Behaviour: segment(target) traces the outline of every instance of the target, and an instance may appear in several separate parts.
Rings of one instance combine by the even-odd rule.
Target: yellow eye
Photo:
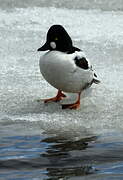
[[[55,40],[57,41],[58,39],[56,36]]]

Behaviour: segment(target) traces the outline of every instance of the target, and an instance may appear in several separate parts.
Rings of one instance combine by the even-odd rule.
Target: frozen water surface
[[[61,133],[61,135],[73,135],[73,137],[83,135],[103,133],[107,129],[108,131],[113,130],[122,130],[122,114],[123,102],[122,95],[123,97],[122,67],[123,69],[122,60],[123,54],[122,50],[123,44],[122,40],[123,34],[122,30],[123,28],[123,16],[122,12],[83,11],[79,10],[73,10],[50,8],[29,8],[27,9],[16,9],[12,12],[6,13],[6,11],[1,11],[1,51],[1,70],[0,74],[1,86],[0,88],[1,92],[1,102],[0,107],[2,115],[1,116],[1,121],[7,117],[13,120],[39,121],[40,123],[41,129],[55,133]],[[101,81],[101,85],[92,85],[92,92],[84,92],[81,99],[81,109],[77,111],[66,110],[62,111],[60,104],[53,104],[44,105],[43,102],[36,102],[37,99],[54,96],[57,91],[47,83],[40,74],[38,64],[41,53],[36,52],[37,48],[41,46],[44,43],[47,30],[52,24],[58,24],[56,23],[64,25],[71,35],[74,41],[74,44],[84,50],[91,61]],[[75,96],[68,94],[68,98],[65,102],[70,101]],[[70,18],[76,19],[74,23]]]
[[[77,179],[82,179],[83,175],[88,174],[93,174],[86,177],[91,179],[122,178],[123,162],[122,150],[123,146],[123,122],[122,124],[123,116],[123,11],[112,11],[90,10],[58,8],[52,7],[31,7],[25,8],[8,8],[0,9],[0,62],[1,66],[0,71],[0,135],[1,133],[0,141],[1,145],[0,150],[0,166],[2,169],[0,177],[4,179],[12,178],[13,179],[21,175],[27,179],[39,178],[40,179],[47,179],[51,178],[56,179],[68,177],[70,180]],[[46,105],[41,102],[36,101],[40,99],[54,96],[57,90],[52,87],[44,80],[39,71],[39,59],[42,54],[36,51],[45,41],[47,29],[53,24],[62,24],[67,30],[71,36],[76,46],[84,50],[91,62],[101,82],[99,85],[94,85],[88,90],[84,92],[81,97],[81,107],[78,111],[70,110],[62,110],[60,103],[50,103]],[[61,102],[61,103],[75,102],[76,94],[67,94],[68,98]],[[16,167],[23,169],[24,165],[24,170],[19,171]],[[7,167],[10,171],[5,171]],[[30,167],[33,170],[29,171]]]

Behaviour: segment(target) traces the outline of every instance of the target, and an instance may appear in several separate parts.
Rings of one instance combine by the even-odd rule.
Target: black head
[[[42,47],[37,50],[40,51],[44,51],[48,50],[52,51],[53,50],[57,50],[63,52],[72,52],[78,49],[78,48],[73,47],[72,42],[72,41],[69,35],[66,31],[63,26],[59,25],[55,25],[51,26],[49,30],[48,30],[46,42]]]

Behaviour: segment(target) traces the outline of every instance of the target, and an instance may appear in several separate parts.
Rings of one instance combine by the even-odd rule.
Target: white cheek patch
[[[52,49],[56,49],[56,43],[54,42],[50,42],[50,45]]]

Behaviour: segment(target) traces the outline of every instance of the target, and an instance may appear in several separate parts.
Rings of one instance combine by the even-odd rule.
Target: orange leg
[[[58,92],[56,96],[56,97],[51,98],[47,99],[44,99],[44,103],[51,102],[57,102],[61,100],[67,96],[61,92],[63,91],[58,90]]]
[[[62,109],[79,109],[80,107],[80,99],[81,93],[78,93],[78,98],[76,102],[72,104],[64,104],[62,105]]]

